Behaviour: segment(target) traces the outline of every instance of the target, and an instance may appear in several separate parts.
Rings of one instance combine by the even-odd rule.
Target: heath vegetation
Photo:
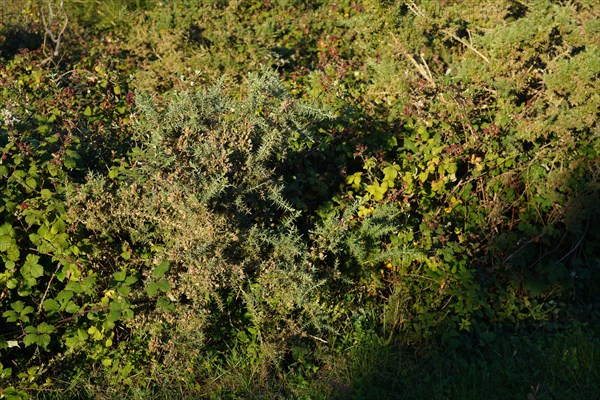
[[[591,399],[600,396],[600,127],[600,6],[593,0],[300,1],[156,0],[7,0],[0,5],[0,399],[126,398],[469,399]]]

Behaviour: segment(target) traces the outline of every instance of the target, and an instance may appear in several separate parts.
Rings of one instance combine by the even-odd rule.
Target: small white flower
[[[15,122],[20,122],[19,118],[14,117],[11,111],[7,109],[3,109],[1,113],[4,123],[4,125],[8,127],[12,126]]]

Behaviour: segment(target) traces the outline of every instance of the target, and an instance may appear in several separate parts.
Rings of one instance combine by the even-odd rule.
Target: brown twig
[[[65,20],[60,30],[57,35],[52,31],[51,26],[54,23],[55,17],[54,11],[50,2],[48,2],[48,20],[46,17],[46,13],[42,10],[41,15],[45,31],[44,35],[43,48],[44,54],[48,57],[41,62],[44,64],[48,62],[53,61],[55,57],[58,57],[61,45],[62,37],[68,25],[69,21],[68,15],[64,11],[64,2],[61,0],[60,4],[60,8],[63,12]],[[54,45],[54,51],[49,56],[46,51],[48,37]]]
[[[475,48],[472,44],[457,36],[452,32],[447,29],[443,31],[443,32],[450,37],[455,40],[462,44],[472,51],[480,57],[487,63],[489,64],[490,62],[489,58],[487,57]],[[469,34],[470,36],[470,32],[469,30]]]
[[[422,64],[416,60],[413,56],[406,51],[398,39],[395,39],[394,46],[397,50],[409,60],[417,70],[421,76],[431,84],[435,89],[436,83],[430,70],[422,54],[421,53],[420,59],[421,57]]]

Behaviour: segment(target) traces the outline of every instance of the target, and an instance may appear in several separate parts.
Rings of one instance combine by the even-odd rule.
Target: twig
[[[62,37],[68,25],[69,21],[68,15],[64,11],[64,4],[63,0],[61,0],[60,5],[61,10],[63,10],[64,18],[65,18],[64,23],[60,31],[56,36],[51,28],[55,18],[55,15],[50,2],[48,2],[48,21],[46,18],[45,12],[41,11],[41,15],[45,31],[43,44],[44,54],[46,54],[46,45],[48,37],[54,44],[54,49],[51,55],[49,55],[46,59],[42,61],[42,64],[53,61],[54,57],[57,57],[59,54]]]
[[[58,271],[61,266],[60,262],[59,262],[48,283],[42,298],[40,301],[38,308],[37,315],[38,313],[38,320],[40,316],[43,304],[50,288],[52,282]]]
[[[324,339],[317,337],[313,335],[308,334],[307,336],[315,340],[319,341],[323,343],[328,344],[328,342]]]
[[[568,252],[562,257],[556,262],[559,263],[563,261],[567,258],[579,247],[586,236],[589,226],[589,221],[588,219],[586,226],[585,231],[580,238],[575,246],[572,247],[569,252]]]
[[[486,63],[490,64],[490,60],[483,54],[474,47],[474,46],[463,39],[458,37],[452,32],[447,29],[443,31],[445,34],[449,36],[453,39],[459,42],[468,48],[483,59]]]
[[[405,3],[410,10],[416,15],[420,17],[425,17],[425,15],[414,2],[415,1],[409,0],[405,2]]]
[[[412,63],[420,74],[424,78],[435,88],[436,84],[432,74],[422,54],[421,55],[421,59],[423,64],[419,63],[414,57],[407,52],[399,42],[397,38],[394,44],[397,49]]]

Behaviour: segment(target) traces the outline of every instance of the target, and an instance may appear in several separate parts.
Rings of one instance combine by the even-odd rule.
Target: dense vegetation
[[[11,0],[0,3],[0,398],[357,398],[590,399],[600,396],[600,128],[600,7],[595,0],[374,1],[80,0]]]

